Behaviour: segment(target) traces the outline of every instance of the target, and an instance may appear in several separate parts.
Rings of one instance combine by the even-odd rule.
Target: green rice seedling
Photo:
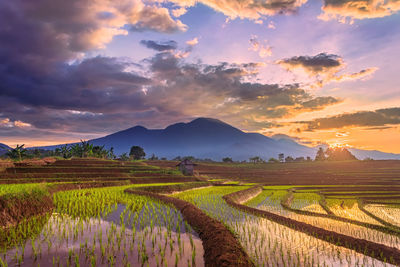
[[[237,186],[233,187],[225,186],[216,188],[207,188],[187,191],[173,196],[192,202],[197,206],[212,217],[219,220],[229,227],[238,237],[239,241],[258,266],[297,266],[295,265],[316,266],[318,263],[325,262],[330,265],[347,266],[344,262],[345,257],[351,258],[352,263],[358,259],[369,264],[382,265],[380,262],[370,257],[345,248],[336,246],[321,240],[259,217],[254,216],[238,210],[234,209],[226,204],[222,196],[236,191],[245,189],[246,187]],[[334,253],[339,250],[339,254]],[[275,211],[280,210],[277,207]]]

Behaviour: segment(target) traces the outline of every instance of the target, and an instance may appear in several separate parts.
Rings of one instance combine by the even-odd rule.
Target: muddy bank
[[[238,191],[230,195],[231,199],[235,202],[241,204],[255,197],[261,193],[262,191],[262,186],[255,186],[244,190]]]
[[[131,178],[130,180],[132,184],[138,184],[157,183],[171,183],[190,182],[194,182],[198,180],[194,177],[163,177],[161,178]]]
[[[51,211],[53,208],[53,203],[52,196],[48,192],[44,190],[36,191],[29,194],[10,194],[4,195],[0,197],[0,228],[4,228],[9,227],[15,225],[25,219]]]
[[[168,185],[156,186],[152,186],[140,187],[140,191],[144,191],[149,192],[163,194],[171,194],[177,192],[188,190],[201,187],[209,186],[210,184],[206,182],[187,182],[189,183],[178,184]]]
[[[49,190],[52,194],[57,192],[71,190],[83,189],[94,188],[106,187],[115,186],[121,186],[130,184],[129,181],[119,181],[115,182],[110,181],[106,182],[93,182],[73,183],[57,184],[49,186]]]
[[[305,223],[272,213],[243,205],[236,202],[235,200],[241,191],[226,195],[222,198],[232,207],[239,209],[257,216],[263,217],[267,219],[286,226],[293,229],[307,234],[336,245],[351,249],[379,260],[389,262],[396,265],[400,265],[400,250],[395,248],[361,239],[341,234],[310,225]]]
[[[215,267],[224,266],[228,267],[229,266],[254,266],[247,254],[243,249],[232,233],[221,223],[218,221],[209,217],[193,204],[182,200],[150,192],[127,189],[125,192],[144,196],[148,196],[159,200],[165,203],[173,204],[182,214],[185,219],[196,231],[199,235],[203,243],[205,264],[207,266]]]
[[[74,183],[58,184],[47,186],[44,184],[43,188],[36,189],[31,192],[25,192],[0,196],[0,228],[6,228],[14,226],[26,219],[53,211],[53,199],[52,194],[61,191],[90,188],[127,185],[127,182],[88,182],[86,183]]]

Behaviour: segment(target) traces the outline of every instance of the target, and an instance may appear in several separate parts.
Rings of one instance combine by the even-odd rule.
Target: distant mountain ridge
[[[177,156],[193,156],[197,158],[207,158],[215,160],[220,160],[224,157],[231,157],[235,160],[245,160],[255,156],[259,156],[266,160],[272,157],[277,158],[279,153],[283,153],[287,156],[298,157],[315,157],[317,148],[313,147],[309,147],[298,143],[293,139],[284,135],[277,135],[272,138],[256,133],[246,133],[228,124],[216,119],[206,118],[199,118],[187,123],[177,123],[169,126],[164,129],[148,129],[142,126],[137,126],[105,136],[101,138],[90,140],[90,143],[97,145],[105,145],[106,148],[114,147],[115,154],[119,155],[123,153],[128,153],[131,146],[136,145],[143,147],[148,157],[154,154],[159,157],[164,157],[171,159]],[[393,154],[374,151],[358,150],[352,150],[356,157],[363,159],[367,157],[379,159],[400,159],[400,154]],[[58,146],[46,147],[46,148],[53,149]]]
[[[9,150],[7,149],[11,149],[10,147],[2,143],[0,143],[0,155],[6,154],[5,153]]]

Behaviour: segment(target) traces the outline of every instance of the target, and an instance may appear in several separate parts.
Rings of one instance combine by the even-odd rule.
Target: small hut
[[[194,168],[197,164],[193,163],[191,160],[187,159],[185,159],[175,166],[179,167],[179,169],[184,175],[193,176]]]

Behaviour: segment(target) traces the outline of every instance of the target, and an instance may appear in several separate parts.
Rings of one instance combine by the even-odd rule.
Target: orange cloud
[[[400,10],[400,1],[396,0],[325,0],[322,9],[323,13],[319,17],[320,19],[325,20],[330,20],[334,19],[338,20],[343,23],[348,22],[352,23],[354,19],[358,19],[379,18],[392,15],[393,14]],[[346,20],[347,17],[350,20]]]
[[[267,16],[285,13],[291,13],[295,12],[298,8],[307,2],[307,0],[293,0],[289,1],[285,0],[272,0],[268,1],[264,0],[263,1],[257,0],[197,0],[199,1],[191,0],[167,0],[166,2],[172,2],[182,7],[188,7],[193,6],[197,3],[201,3],[210,7],[217,11],[222,13],[227,16],[231,19],[239,18],[244,19],[249,19],[257,21],[263,16]]]

